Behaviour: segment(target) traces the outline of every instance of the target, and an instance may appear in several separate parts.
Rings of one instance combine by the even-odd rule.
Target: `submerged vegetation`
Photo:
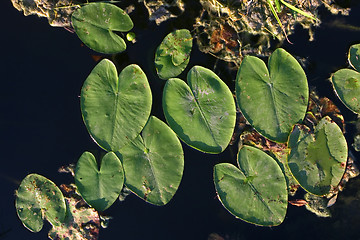
[[[22,181],[16,195],[16,207],[19,218],[30,231],[39,232],[45,218],[53,227],[49,234],[51,239],[97,239],[102,211],[108,208],[128,190],[147,202],[159,206],[167,204],[175,194],[183,177],[184,155],[180,139],[189,146],[202,152],[216,154],[223,152],[228,146],[238,144],[236,161],[237,167],[229,162],[214,165],[213,179],[218,198],[225,208],[234,216],[252,224],[263,226],[277,226],[285,220],[288,203],[299,206],[306,205],[309,210],[321,216],[330,216],[325,209],[335,203],[337,195],[349,178],[357,176],[359,171],[349,153],[348,145],[344,136],[344,120],[339,110],[329,99],[319,98],[309,90],[308,81],[303,69],[295,57],[282,48],[272,51],[271,41],[275,38],[280,43],[294,31],[295,24],[299,24],[308,29],[312,39],[312,27],[320,25],[317,8],[323,4],[332,11],[341,11],[331,1],[293,2],[279,1],[200,1],[202,9],[193,26],[168,32],[154,53],[152,67],[163,84],[162,107],[166,123],[152,115],[153,94],[147,77],[140,66],[133,64],[124,67],[119,74],[116,65],[108,59],[101,60],[87,77],[81,90],[81,111],[84,123],[91,137],[106,153],[101,160],[97,160],[92,153],[84,152],[73,171],[75,182],[73,186],[60,186],[64,194],[48,178],[35,174],[30,174]],[[129,10],[122,10],[113,2],[79,3],[54,3],[44,12],[44,2],[25,5],[13,0],[14,6],[24,10],[25,14],[35,13],[48,18],[51,24],[53,20],[52,14],[60,9],[71,9],[62,27],[72,28],[84,44],[95,51],[106,54],[118,54],[126,50],[125,34],[134,27]],[[359,113],[358,94],[360,90],[359,63],[360,55],[359,44],[350,47],[349,62],[355,70],[343,69],[333,74],[331,80],[337,94],[343,103],[355,113]],[[211,70],[202,66],[192,65],[191,56],[194,37],[200,50],[235,64],[238,68],[234,86],[227,84]],[[163,1],[142,1],[156,24],[178,15],[171,13],[166,4],[162,7]],[[304,199],[289,200],[300,187],[306,192]],[[76,222],[91,223],[92,233],[76,226]],[[186,2],[174,1],[179,9],[186,8]],[[187,83],[179,78],[187,71]],[[268,66],[259,57],[268,56]],[[77,207],[80,201],[85,208]]]

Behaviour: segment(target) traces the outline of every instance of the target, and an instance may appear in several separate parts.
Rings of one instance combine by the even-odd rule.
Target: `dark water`
[[[91,57],[93,52],[82,46],[76,35],[59,28],[50,27],[46,20],[33,16],[25,17],[13,8],[9,0],[2,0],[0,4],[2,29],[1,38],[2,53],[1,60],[0,114],[1,160],[0,176],[1,196],[0,221],[0,239],[47,239],[47,233],[44,228],[39,234],[32,233],[25,229],[16,214],[14,204],[14,192],[23,178],[30,173],[38,173],[47,177],[58,184],[72,182],[70,177],[57,173],[58,167],[75,162],[84,151],[99,149],[89,136],[81,118],[79,103],[79,95],[82,84],[96,63]],[[171,202],[163,207],[153,206],[134,196],[129,196],[123,203],[117,202],[105,213],[113,217],[108,228],[101,230],[100,239],[165,239],[205,239],[212,232],[228,235],[233,239],[305,239],[359,239],[360,219],[360,198],[356,193],[359,181],[351,181],[342,196],[353,196],[354,200],[351,208],[341,206],[342,199],[335,206],[335,217],[328,219],[319,218],[302,208],[289,206],[287,216],[282,226],[271,228],[257,227],[235,219],[223,208],[217,199],[212,180],[213,165],[219,162],[231,161],[232,155],[229,150],[219,155],[204,154],[183,145],[185,154],[185,169],[183,179],[178,191]],[[339,106],[347,121],[355,120],[356,116],[346,109],[336,98],[327,79],[332,72],[347,65],[346,55],[350,44],[360,43],[360,31],[351,31],[333,26],[333,21],[338,20],[360,27],[360,5],[358,0],[348,17],[331,16],[323,9],[321,19],[326,18],[321,28],[315,30],[315,42],[308,42],[307,33],[299,27],[290,38],[294,45],[285,44],[284,48],[294,55],[308,58],[309,65],[306,71],[310,84],[316,86],[321,95],[326,95]],[[163,119],[161,111],[160,99],[163,83],[155,77],[152,64],[155,48],[166,34],[171,31],[171,23],[157,28],[151,26],[146,29],[139,29],[137,43],[128,47],[127,54],[121,55],[120,63],[136,63],[142,67],[149,79],[155,99],[152,113]],[[189,63],[203,65],[211,68],[215,61],[212,57],[202,55],[196,52]],[[236,74],[226,74],[214,69],[228,78],[224,81],[231,83],[234,79]]]

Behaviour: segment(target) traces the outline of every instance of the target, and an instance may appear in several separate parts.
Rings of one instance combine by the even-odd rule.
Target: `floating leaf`
[[[122,161],[126,177],[125,183],[127,187],[137,195],[150,203],[157,205],[164,205],[168,203],[176,192],[182,178],[184,163],[183,150],[180,142],[173,131],[163,122],[152,115],[141,133],[133,142],[126,146],[116,153]]]
[[[336,123],[332,122],[329,117],[324,117],[315,128],[314,133],[311,133],[309,128],[304,125],[296,124],[289,138],[288,146],[291,150],[288,159],[288,165],[292,173],[302,187],[307,191],[316,195],[324,195],[334,188],[338,185],[344,173],[346,164],[348,151],[346,141],[341,130]]]
[[[236,96],[238,105],[244,116],[249,122],[259,133],[273,141],[280,142],[286,142],[293,125],[302,121],[306,113],[308,101],[308,88],[306,75],[297,60],[284,50],[279,48],[275,50],[269,59],[269,71],[263,61],[257,57],[249,56],[245,57],[241,64],[237,74],[236,85]]]
[[[156,69],[158,74],[161,79],[167,79],[178,76],[186,67],[189,61],[192,47],[192,37],[189,30],[185,29],[180,29],[182,30],[177,30],[167,35],[157,49],[155,57],[155,63]]]
[[[331,79],[335,90],[338,96],[345,106],[354,112],[360,114],[360,73],[350,69],[340,69],[332,75]]]
[[[108,153],[102,158],[100,168],[99,170],[98,165],[94,155],[89,152],[84,152],[78,161],[75,171],[75,182],[81,195],[87,203],[99,211],[103,211],[111,206],[119,196],[123,186],[124,180],[124,174],[121,162],[113,152]]]
[[[236,114],[234,99],[231,92],[225,83],[214,73],[210,70],[199,66],[194,66],[189,72],[187,76],[189,86],[183,81],[179,79],[172,79],[168,80],[164,88],[163,97],[163,108],[166,119],[170,126],[185,143],[201,151],[212,153],[220,153],[226,148],[231,139],[235,124]]]
[[[61,224],[65,217],[66,211],[66,204],[63,195],[58,187],[50,180],[38,174],[28,174],[22,181],[17,191],[16,204],[17,213],[20,219],[26,228],[33,232],[39,232],[43,226],[43,219],[45,218],[54,226]]]
[[[133,22],[126,12],[114,5],[109,3],[102,3],[91,3],[84,6],[74,12],[71,19],[76,33],[84,44],[95,51],[107,54],[111,54],[121,52],[126,49],[126,44],[124,40],[113,31],[125,32],[130,31],[133,27]]]
[[[116,67],[111,61],[104,59],[94,68],[84,83],[81,93],[81,110],[85,124],[89,132],[98,145],[108,151],[116,151],[130,142],[139,134],[146,123],[150,114],[152,102],[152,96],[149,84],[146,76],[139,66],[133,64],[128,66],[123,69],[118,77]]]
[[[352,45],[350,48],[348,58],[350,64],[353,68],[359,72],[360,72],[360,44],[355,44],[357,45]]]
[[[219,200],[228,211],[235,216],[247,222],[263,226],[275,226],[281,224],[285,218],[287,207],[287,201],[288,195],[286,181],[283,173],[276,161],[271,157],[262,151],[256,148],[248,146],[244,146],[238,153],[238,168],[231,164],[227,163],[222,163],[215,165],[214,172],[214,181]]]

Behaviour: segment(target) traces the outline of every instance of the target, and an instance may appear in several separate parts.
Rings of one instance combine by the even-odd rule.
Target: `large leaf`
[[[360,72],[360,44],[355,44],[350,47],[349,52],[348,59],[351,66],[359,72]]]
[[[75,11],[72,15],[72,23],[76,33],[81,40],[90,48],[98,52],[110,54],[121,52],[126,49],[126,44],[124,40],[113,31],[127,32],[133,28],[133,23],[129,16],[123,10],[112,4],[106,3],[90,3]]]
[[[338,96],[345,106],[351,110],[356,113],[360,113],[360,73],[350,69],[340,69],[332,75],[331,79],[335,90]]]
[[[139,66],[135,65],[130,65],[123,69],[118,77],[116,68],[111,61],[104,59],[94,68],[84,83],[81,92],[81,110],[85,124],[89,132],[98,145],[108,151],[116,151],[130,142],[139,134],[145,125],[150,114],[152,102],[152,96],[149,84],[146,76]]]
[[[60,225],[65,218],[66,210],[66,206],[63,194],[57,186],[50,180],[38,174],[28,174],[22,181],[17,191],[16,198],[16,207],[18,216],[26,228],[34,232],[39,232],[43,226],[43,219],[45,218],[54,226]]]
[[[89,152],[84,152],[78,161],[75,171],[75,182],[81,195],[87,203],[99,211],[103,211],[112,205],[119,195],[123,187],[124,181],[124,174],[122,165],[115,153],[111,152],[107,153],[101,160],[100,170],[94,155]]]
[[[309,128],[303,125],[296,124],[289,138],[288,146],[291,150],[288,159],[288,165],[292,173],[302,187],[307,191],[316,195],[324,195],[334,188],[338,185],[343,175],[345,170],[348,152],[346,141],[341,130],[329,117],[324,117],[315,128],[314,133],[311,133]]]
[[[184,163],[184,159],[182,147],[180,142],[173,131],[164,123],[152,115],[141,133],[133,142],[126,146],[116,153],[122,161],[126,178],[125,182],[126,186],[138,196],[150,203],[157,205],[164,205],[168,203],[176,192],[182,178]]]
[[[267,154],[256,148],[248,146],[244,146],[238,153],[238,168],[231,164],[227,163],[221,163],[216,165],[214,169],[214,181],[219,200],[228,211],[236,217],[253,224],[265,226],[273,226],[281,224],[285,218],[287,207],[287,201],[288,195],[286,181],[283,172],[275,160]]]
[[[236,114],[234,99],[231,92],[225,83],[214,73],[210,70],[199,66],[195,66],[189,72],[187,76],[188,85],[183,81],[179,79],[172,79],[168,80],[164,88],[163,97],[163,108],[166,119],[170,126],[185,143],[201,151],[212,153],[220,153],[226,148],[231,139],[235,124]]]
[[[286,142],[293,125],[302,121],[306,113],[308,101],[308,86],[306,76],[302,68],[295,58],[282,49],[276,49],[269,59],[269,71],[263,61],[256,57],[250,56],[246,56],[242,62],[237,74],[236,85],[236,96],[238,105],[244,116],[257,131],[264,136],[276,142]]]
[[[186,67],[189,61],[192,47],[192,37],[189,30],[185,29],[180,29],[182,30],[177,30],[167,35],[157,49],[155,57],[155,64],[158,75],[161,79],[167,79],[178,76]]]

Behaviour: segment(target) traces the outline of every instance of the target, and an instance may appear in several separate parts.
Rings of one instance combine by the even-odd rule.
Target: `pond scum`
[[[288,205],[301,206],[321,217],[331,217],[331,207],[349,179],[360,175],[355,160],[345,141],[345,121],[338,108],[329,98],[317,96],[316,91],[309,91],[308,83],[303,69],[291,54],[278,47],[294,33],[295,26],[300,25],[309,32],[309,41],[314,40],[314,29],[322,24],[317,10],[323,5],[333,14],[349,15],[350,9],[340,7],[330,0],[288,1],[281,0],[253,1],[209,0],[189,1],[151,0],[119,2],[115,1],[80,2],[64,0],[12,0],[13,5],[26,16],[32,14],[47,18],[51,26],[62,27],[77,34],[84,44],[95,51],[113,56],[127,50],[124,35],[134,27],[132,12],[147,11],[149,21],[159,25],[170,19],[181,17],[185,26],[168,34],[156,50],[154,64],[158,77],[164,81],[162,105],[167,124],[154,116],[150,116],[152,101],[151,87],[141,66],[129,65],[118,75],[116,67],[110,60],[101,60],[87,78],[81,91],[81,109],[84,122],[92,139],[107,152],[100,161],[87,151],[81,156],[76,166],[64,167],[60,171],[71,173],[75,179],[75,184],[57,186],[47,178],[36,174],[29,174],[22,182],[16,194],[16,206],[18,215],[25,227],[34,232],[42,230],[44,218],[54,226],[49,233],[50,239],[97,239],[101,228],[108,220],[99,213],[110,207],[118,197],[122,202],[129,191],[153,205],[165,205],[171,200],[181,182],[184,166],[184,154],[179,140],[200,151],[213,154],[221,153],[229,146],[238,150],[236,165],[226,163],[217,164],[214,168],[214,182],[218,199],[230,213],[246,222],[262,226],[275,226],[281,224],[285,217]],[[360,93],[359,74],[360,44],[352,46],[349,52],[349,63],[355,70],[343,69],[333,74],[331,80],[337,95],[347,108],[358,114],[359,110],[358,97]],[[238,69],[235,86],[235,94],[212,70],[199,66],[193,66],[187,73],[187,83],[176,77],[191,64],[190,56],[194,38],[200,51],[230,63],[229,68]],[[294,197],[300,187],[307,192],[299,199]],[[357,134],[353,148],[359,152],[360,138]],[[136,35],[131,32],[127,35],[132,43],[136,42]],[[208,239],[225,239],[213,232]],[[259,57],[269,57],[267,66]],[[261,117],[258,112],[259,106],[265,106]],[[238,199],[239,192],[245,197]]]

